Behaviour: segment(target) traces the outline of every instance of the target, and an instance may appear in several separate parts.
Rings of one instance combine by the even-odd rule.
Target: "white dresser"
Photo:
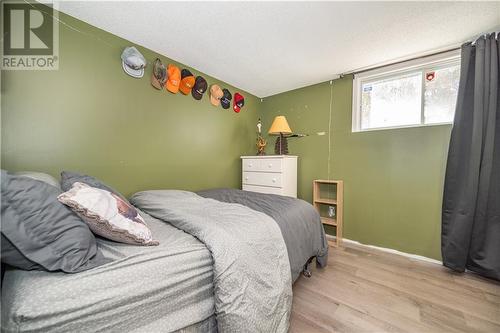
[[[297,156],[283,155],[266,155],[262,156],[241,156],[242,162],[242,190],[283,195],[293,197],[297,197]]]

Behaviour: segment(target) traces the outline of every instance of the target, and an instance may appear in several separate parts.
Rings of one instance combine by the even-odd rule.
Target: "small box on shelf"
[[[343,181],[339,180],[313,180],[313,204],[320,215],[322,223],[336,228],[336,242],[330,242],[329,240],[330,245],[336,246],[340,246],[342,241],[343,213]]]

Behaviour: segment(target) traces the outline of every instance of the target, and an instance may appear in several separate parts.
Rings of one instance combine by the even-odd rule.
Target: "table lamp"
[[[292,130],[290,128],[285,116],[276,116],[267,134],[274,135],[279,135],[276,141],[275,146],[275,154],[280,155],[284,155],[288,154],[288,147],[286,135],[292,134]]]

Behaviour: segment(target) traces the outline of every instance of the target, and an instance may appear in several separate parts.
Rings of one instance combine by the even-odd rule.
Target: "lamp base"
[[[288,148],[287,138],[281,134],[277,137],[275,145],[275,154],[278,155],[286,155],[289,153]]]

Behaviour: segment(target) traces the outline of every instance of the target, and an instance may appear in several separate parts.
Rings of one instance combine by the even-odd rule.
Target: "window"
[[[362,73],[355,76],[353,90],[353,132],[381,129],[452,123],[456,104],[460,74],[459,52],[448,52],[444,54],[411,61]]]

